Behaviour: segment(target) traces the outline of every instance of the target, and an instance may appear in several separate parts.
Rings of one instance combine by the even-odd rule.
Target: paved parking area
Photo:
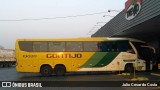
[[[11,67],[9,68],[0,68],[0,81],[70,81],[68,82],[77,81],[83,81],[87,84],[88,83],[84,81],[94,81],[92,82],[99,81],[108,81],[107,83],[111,81],[131,81],[131,80],[133,77],[133,73],[129,74],[117,75],[118,73],[105,72],[99,73],[68,73],[64,76],[60,77],[54,75],[50,77],[43,77],[38,73],[20,73],[16,72],[15,67]],[[138,90],[158,90],[160,89],[159,87],[52,87],[47,89],[52,89],[54,88],[54,90],[56,89],[60,90],[59,89],[65,90],[67,89],[71,90],[73,89],[84,90],[104,90],[108,89],[117,90],[134,90],[138,88]],[[148,78],[148,81],[160,81],[160,76],[151,75],[151,72],[136,72],[136,77],[139,77]],[[6,89],[7,90],[13,89],[18,90],[16,89],[24,90],[28,88],[0,88],[0,90],[2,89],[2,90]],[[37,88],[29,88],[32,89],[39,89]],[[40,90],[45,88],[39,88]],[[115,83],[111,82],[112,83],[114,84]],[[136,80],[135,82],[137,82]]]

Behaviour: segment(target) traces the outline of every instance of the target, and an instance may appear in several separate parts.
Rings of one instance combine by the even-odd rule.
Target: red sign
[[[142,0],[128,0],[125,4],[125,16],[127,20],[130,20],[136,17],[140,11],[141,9],[142,4]]]

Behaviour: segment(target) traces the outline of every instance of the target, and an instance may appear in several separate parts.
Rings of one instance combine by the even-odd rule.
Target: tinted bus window
[[[36,52],[47,52],[48,51],[47,42],[33,42],[33,51]]]
[[[115,42],[111,42],[111,46],[112,52],[116,52],[119,51],[117,45],[117,43]]]
[[[83,51],[82,44],[82,42],[67,42],[66,45],[66,51]]]
[[[130,44],[129,45],[129,41],[120,41],[122,42],[117,42],[117,50],[121,52],[128,52],[126,51],[134,53],[132,48]]]
[[[30,52],[34,51],[33,50],[33,42],[27,41],[19,41],[19,46],[20,50]]]
[[[49,51],[54,51],[52,52],[56,51],[55,52],[61,51],[65,51],[65,42],[51,42],[47,43],[49,44]]]
[[[99,44],[100,51],[105,52],[110,52],[111,50],[111,44],[108,42],[103,42]]]
[[[105,41],[107,42],[102,42],[100,46],[102,52],[125,52],[129,50],[132,50],[132,48],[129,43],[129,41],[108,41],[110,42]]]
[[[101,51],[104,52],[116,52],[117,50],[117,43],[113,42],[102,42],[100,46]]]
[[[98,42],[85,42],[83,43],[84,47],[84,51],[99,51],[98,48]]]

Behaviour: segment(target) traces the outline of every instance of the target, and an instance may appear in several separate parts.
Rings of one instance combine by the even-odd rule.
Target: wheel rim
[[[58,75],[62,75],[63,73],[63,71],[60,67],[57,72]]]
[[[48,69],[44,69],[44,73],[47,74],[48,74],[49,70],[48,72]]]

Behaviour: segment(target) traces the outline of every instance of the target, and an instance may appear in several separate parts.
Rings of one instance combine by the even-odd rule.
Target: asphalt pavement
[[[41,74],[37,73],[20,73],[16,72],[15,68],[13,65],[12,67],[6,68],[0,68],[0,81],[35,81],[39,82],[44,81],[54,81],[54,82],[58,81],[62,81],[63,84],[63,81],[72,82],[72,80],[74,84],[74,81],[85,81],[82,83],[90,84],[86,82],[89,81],[93,82],[98,81],[102,81],[106,82],[106,80],[108,84],[114,84],[115,81],[115,85],[117,81],[131,81],[132,78],[134,78],[134,74],[132,73],[129,74],[121,73],[121,75],[116,75],[119,73],[111,72],[101,72],[83,73],[68,73],[64,76],[59,77],[55,75],[53,75],[49,77],[42,77]],[[142,90],[160,90],[160,87],[96,87],[96,85],[93,87],[88,86],[82,87],[80,86],[82,85],[78,85],[77,87],[59,87],[61,86],[56,87],[52,87],[34,88],[14,88],[2,88],[1,86],[0,90],[35,90],[41,90],[45,89],[50,90],[48,89],[61,90],[68,90],[66,89],[73,90],[77,89],[80,90],[137,90],[135,89]],[[148,80],[146,81],[160,81],[160,76],[150,75],[154,72],[136,72],[136,77],[147,78]],[[137,82],[139,81],[134,81]],[[109,83],[110,82],[112,83]]]

